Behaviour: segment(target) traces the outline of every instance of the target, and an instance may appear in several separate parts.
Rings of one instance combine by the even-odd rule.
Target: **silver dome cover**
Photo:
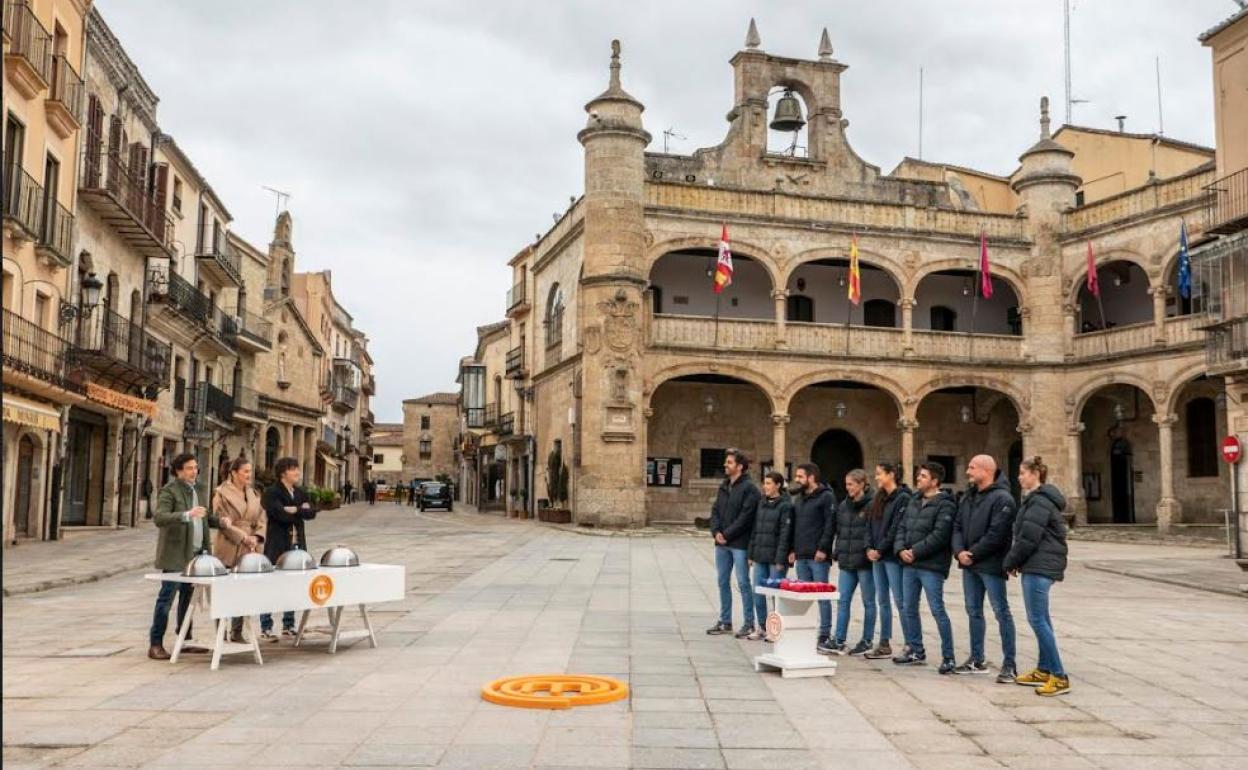
[[[228,574],[228,570],[220,559],[210,553],[204,552],[193,557],[183,570],[183,576],[192,577],[216,577]]]
[[[358,555],[351,549],[345,546],[337,545],[323,553],[320,562],[320,567],[353,567],[361,565]]]
[[[313,570],[317,568],[316,563],[311,555],[300,547],[296,546],[285,552],[280,555],[275,566],[277,570],[288,571],[300,571]]]
[[[240,556],[232,571],[237,574],[251,574],[268,573],[274,571],[274,565],[264,554],[256,552],[249,552]]]

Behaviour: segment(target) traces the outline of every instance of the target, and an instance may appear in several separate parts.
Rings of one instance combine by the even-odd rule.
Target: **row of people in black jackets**
[[[854,469],[845,476],[846,497],[839,501],[812,463],[797,467],[790,490],[779,472],[765,473],[761,490],[750,480],[746,454],[731,448],[725,458],[726,477],[717,494],[711,517],[720,600],[720,617],[707,634],[732,634],[731,572],[735,571],[743,608],[743,622],[735,637],[765,640],[766,598],[754,593],[750,584],[786,575],[791,566],[800,580],[828,582],[832,562],[838,566],[836,623],[833,629],[830,602],[820,602],[819,653],[892,659],[897,665],[923,665],[927,660],[918,605],[924,596],[941,638],[941,674],[990,674],[986,661],[984,600],[987,596],[998,624],[1004,657],[996,681],[1035,687],[1038,695],[1051,696],[1069,692],[1070,683],[1059,656],[1049,610],[1049,592],[1054,583],[1063,580],[1067,559],[1064,495],[1046,480],[1048,471],[1040,456],[1024,460],[1017,470],[1024,500],[1017,504],[1006,477],[989,455],[977,455],[967,464],[968,489],[959,499],[943,488],[944,466],[926,462],[917,469],[914,490],[905,486],[897,464],[881,463],[874,467],[874,489],[864,470]],[[1028,620],[1038,641],[1039,659],[1035,670],[1020,674],[1015,664],[1016,634],[1008,599],[1007,579],[1019,576]],[[955,560],[961,570],[971,649],[964,663],[955,662],[952,625],[944,605],[943,585]],[[860,593],[863,611],[862,638],[851,648],[847,639],[853,594]],[[895,655],[891,645],[893,604],[898,608],[904,645]]]

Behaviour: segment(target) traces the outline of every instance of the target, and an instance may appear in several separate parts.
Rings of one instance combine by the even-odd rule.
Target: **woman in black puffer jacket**
[[[1018,684],[1037,687],[1037,694],[1043,696],[1060,695],[1070,691],[1069,679],[1062,665],[1049,612],[1049,593],[1054,583],[1063,579],[1067,563],[1066,525],[1062,514],[1066,501],[1060,490],[1046,482],[1048,470],[1039,456],[1022,461],[1018,477],[1025,496],[1015,520],[1013,534],[1013,545],[1004,560],[1004,569],[1015,576],[1020,574],[1026,613],[1039,647],[1039,661],[1036,669],[1015,679]]]
[[[787,571],[787,555],[793,511],[792,505],[784,489],[785,483],[783,475],[775,471],[764,474],[762,494],[754,519],[754,526],[747,550],[747,554],[755,588],[760,587],[765,579],[783,577]],[[757,640],[765,638],[765,619],[768,611],[766,596],[754,593],[756,628],[747,638]]]
[[[899,482],[903,470],[899,463],[879,462],[875,469],[876,491],[872,504],[867,508],[868,531],[867,556],[872,563],[874,585],[879,611],[879,645],[863,656],[869,659],[891,658],[892,605],[895,599],[899,621],[903,607],[902,566],[894,551],[894,543],[898,526],[904,515],[911,496],[910,490]]]
[[[874,632],[877,608],[872,565],[867,555],[869,528],[867,514],[873,498],[864,469],[854,469],[845,476],[847,495],[838,507],[835,519],[835,543],[832,551],[838,567],[838,601],[835,631],[824,652],[844,655],[852,600],[855,592],[860,586],[864,615],[862,639],[848,652],[852,655],[861,655],[870,650]]]

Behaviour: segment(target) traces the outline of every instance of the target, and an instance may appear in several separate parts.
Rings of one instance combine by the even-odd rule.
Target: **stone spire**
[[[751,17],[745,41],[745,47],[749,50],[755,50],[759,49],[761,42],[760,36],[756,24],[755,19]]]
[[[607,89],[593,100],[586,107],[587,112],[591,109],[591,105],[604,101],[618,101],[629,102],[644,110],[643,104],[622,89],[620,74],[621,66],[620,59],[621,47],[619,39],[612,39],[611,44],[611,52],[609,84]]]
[[[1047,96],[1042,96],[1040,103],[1040,115],[1041,138],[1048,138],[1051,136],[1050,131],[1049,101]]]
[[[828,31],[826,27],[823,27],[818,49],[818,58],[821,60],[831,60],[833,54],[833,50]]]

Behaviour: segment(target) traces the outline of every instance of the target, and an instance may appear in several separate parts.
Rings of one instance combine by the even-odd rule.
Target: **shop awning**
[[[325,452],[317,452],[318,456],[324,461],[327,467],[332,467],[337,468],[339,464],[338,460],[331,455]]]
[[[3,397],[3,421],[35,428],[60,432],[60,411],[52,406],[18,396],[5,393]]]
[[[86,393],[89,399],[119,410],[138,414],[151,418],[155,417],[157,409],[157,402],[137,397],[101,386],[95,383],[86,383]]]

